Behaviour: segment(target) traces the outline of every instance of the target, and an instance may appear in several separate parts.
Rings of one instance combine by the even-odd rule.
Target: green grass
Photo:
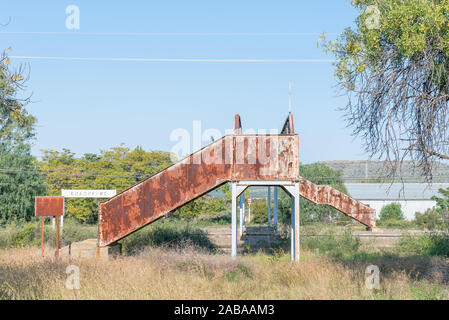
[[[192,246],[204,250],[211,252],[215,252],[216,248],[209,239],[205,231],[202,230],[197,224],[188,222],[180,219],[162,219],[140,230],[121,240],[123,250],[125,254],[130,255],[139,253],[148,247],[168,247],[181,249],[188,246]]]
[[[405,256],[438,256],[449,257],[449,236],[439,233],[434,233],[416,236],[406,234],[396,246],[388,251],[379,251],[361,244],[360,239],[352,234],[354,230],[364,230],[363,226],[357,225],[351,225],[347,227],[318,223],[301,226],[301,247],[312,252],[327,256],[334,260],[347,261],[355,260],[360,261],[369,261],[381,258],[393,258],[398,255]],[[229,227],[230,223],[228,215],[222,215],[198,217],[194,219],[164,218],[159,220],[121,240],[125,254],[132,255],[150,247],[162,247],[181,248],[191,246],[214,254],[218,250],[211,242],[202,228],[207,227]],[[24,225],[10,225],[0,228],[0,248],[34,246],[39,246],[41,241],[40,222],[35,221]],[[97,225],[84,224],[65,218],[61,247],[73,241],[75,242],[97,237]],[[280,231],[282,237],[280,244],[267,251],[275,262],[280,256],[289,251],[290,242],[287,232]],[[56,239],[56,233],[48,222],[45,226],[45,239],[47,245],[54,246]]]
[[[302,244],[302,247],[306,248],[319,254],[325,254],[336,260],[341,259],[349,259],[353,257],[359,252],[360,246],[360,241],[359,237],[353,235],[351,230],[345,228],[342,234],[336,234],[334,230],[327,231],[324,234],[308,236],[303,237],[301,244]]]
[[[16,247],[37,246],[41,246],[41,222],[34,221],[21,225],[11,224],[0,229],[0,248]],[[81,241],[93,238],[97,238],[97,226],[82,224],[70,219],[65,219],[62,235],[60,238],[61,243],[60,244],[61,247],[68,244],[68,243]],[[46,245],[55,246],[56,242],[56,230],[53,230],[50,223],[46,223],[44,226],[44,238]]]
[[[408,229],[422,229],[422,228],[412,221],[402,220],[397,220],[393,219],[391,220],[380,220],[376,221],[376,226],[382,228],[399,229],[403,230]]]
[[[422,255],[433,256],[442,256],[449,257],[449,235],[442,233],[431,233],[417,236],[405,234],[399,242],[397,246],[398,252],[408,254]]]
[[[412,294],[412,299],[421,300],[448,300],[448,294],[446,290],[436,281],[432,283],[427,281],[422,281],[414,284],[410,286],[411,296]]]

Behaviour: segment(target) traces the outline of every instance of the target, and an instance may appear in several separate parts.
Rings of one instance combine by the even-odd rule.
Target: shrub
[[[135,254],[141,251],[146,247],[153,246],[159,246],[177,248],[181,248],[181,249],[187,245],[192,245],[193,247],[200,248],[210,251],[216,251],[215,245],[211,243],[206,233],[199,228],[195,228],[188,224],[177,224],[170,220],[166,221],[162,220],[138,231],[122,240],[122,244],[124,252],[130,255]]]
[[[88,239],[97,238],[98,232],[98,228],[96,224],[93,225],[89,224],[80,223],[73,219],[65,219],[64,222],[62,240],[63,238],[64,243],[68,243],[70,241],[71,243],[81,241]]]
[[[207,213],[218,213],[223,211],[226,210],[226,202],[225,198],[213,197],[209,197],[206,202],[205,205],[205,209]]]
[[[39,224],[36,222],[30,222],[26,224],[16,232],[13,236],[12,241],[12,245],[17,247],[21,247],[31,245],[35,245],[39,244],[39,240],[41,237]]]
[[[214,197],[209,195],[205,195],[188,203],[174,211],[174,216],[181,218],[195,218],[200,216],[204,214],[215,214],[226,210],[226,199],[224,198]]]
[[[0,228],[0,248],[12,247],[14,235],[17,233],[18,229],[17,225],[15,223],[11,223],[6,226],[2,228]]]
[[[432,230],[443,229],[444,227],[444,222],[441,214],[435,209],[427,209],[424,213],[416,212],[415,215],[415,224],[420,227],[425,229]]]
[[[267,200],[263,199],[254,199],[251,204],[251,222],[254,223],[267,223],[267,221],[268,215],[267,217],[268,207]]]
[[[353,235],[349,229],[345,229],[344,234],[335,234],[334,232],[330,231],[323,235],[317,236],[312,236],[303,238],[302,245],[306,248],[313,250],[318,250],[319,253],[325,253],[329,255],[335,259],[344,259],[351,258],[359,251],[360,243],[360,238]]]
[[[421,236],[404,235],[397,245],[397,250],[404,253],[409,254],[423,255],[436,256],[444,256],[449,257],[449,235],[440,233],[429,233],[431,234],[419,235]]]
[[[382,208],[379,216],[380,220],[404,220],[403,211],[402,213],[401,205],[398,203],[393,203],[386,205]]]
[[[21,226],[10,224],[0,230],[0,248],[10,247],[41,246],[41,225],[39,221],[34,221]],[[64,220],[64,226],[62,234],[60,238],[60,247],[67,245],[69,242],[71,243],[93,238],[97,238],[97,226],[78,223],[75,220],[69,219]],[[56,240],[56,231],[47,223],[44,227],[44,238],[47,245],[51,246],[55,246]]]

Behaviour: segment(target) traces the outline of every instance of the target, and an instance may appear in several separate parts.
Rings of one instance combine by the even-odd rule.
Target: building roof
[[[383,184],[369,183],[344,183],[350,196],[358,200],[430,200],[432,196],[439,196],[438,189],[445,189],[449,188],[449,183],[435,183],[431,185],[424,183],[395,183],[391,184],[387,183]]]

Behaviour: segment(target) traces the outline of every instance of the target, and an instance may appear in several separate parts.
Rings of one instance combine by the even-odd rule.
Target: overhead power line
[[[323,32],[89,32],[67,31],[63,32],[43,31],[2,31],[0,34],[11,35],[52,35],[85,36],[257,36],[320,36]],[[324,32],[327,35],[338,35],[338,33],[328,33]]]
[[[189,62],[196,63],[200,62],[217,63],[332,63],[336,60],[330,59],[232,59],[210,58],[144,58],[122,57],[72,57],[50,56],[10,56],[8,57],[14,59],[37,60],[69,61],[92,61],[115,62]]]

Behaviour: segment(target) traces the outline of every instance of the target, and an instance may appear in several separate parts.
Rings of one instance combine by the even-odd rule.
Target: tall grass
[[[360,244],[360,239],[352,234],[347,227],[342,234],[331,228],[321,232],[315,228],[303,233],[300,264],[291,264],[288,250],[274,250],[272,254],[260,253],[241,256],[234,260],[227,255],[218,254],[206,235],[198,225],[180,220],[165,219],[157,222],[137,232],[123,240],[125,255],[108,261],[78,258],[67,259],[41,258],[39,249],[28,245],[40,239],[39,229],[33,224],[21,227],[13,226],[0,232],[0,240],[7,244],[8,249],[0,249],[0,300],[5,299],[449,299],[449,260],[436,255],[446,255],[448,239],[443,237],[424,238],[414,237],[406,238],[392,252],[369,251]],[[74,241],[96,237],[96,227],[67,223],[64,227],[65,237]],[[81,290],[70,290],[65,287],[67,265],[77,265],[80,269]],[[365,287],[366,267],[374,264],[380,268],[380,290],[371,290]]]
[[[14,249],[0,250],[0,299],[448,299],[448,285],[438,273],[428,278],[418,278],[406,269],[391,266],[392,270],[385,272],[392,262],[385,259],[381,272],[380,290],[371,290],[365,287],[365,273],[366,263],[346,265],[316,254],[312,251],[303,250],[301,263],[295,264],[288,262],[289,254],[284,254],[275,260],[264,254],[248,255],[233,260],[227,255],[210,255],[186,248],[182,250],[152,248],[139,255],[123,257],[107,261],[91,259],[42,259],[37,248],[18,248]],[[80,269],[80,290],[68,290],[65,284],[67,278],[66,269],[68,265],[77,265]],[[438,258],[430,263],[448,267],[448,263]]]

